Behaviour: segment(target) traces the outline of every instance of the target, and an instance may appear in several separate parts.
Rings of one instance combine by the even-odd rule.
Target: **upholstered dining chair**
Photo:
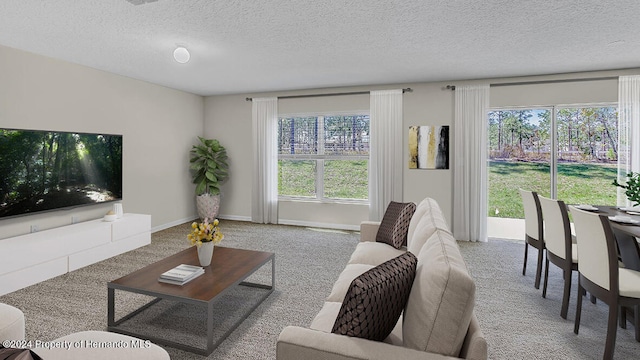
[[[539,290],[543,261],[544,249],[545,249],[543,229],[543,221],[538,194],[535,192],[519,189],[523,203],[525,218],[525,249],[524,256],[523,275],[526,275],[526,270],[528,255],[528,246],[530,245],[538,250],[538,254],[535,281],[535,288]]]
[[[545,271],[542,296],[546,298],[548,280],[549,262],[551,262],[557,266],[563,271],[564,287],[561,315],[563,319],[567,318],[572,278],[572,271],[577,271],[577,246],[572,241],[571,227],[566,206],[563,201],[539,196],[540,205],[544,222],[544,239],[546,251],[545,267]]]
[[[604,359],[613,359],[617,329],[617,319],[620,306],[634,307],[636,325],[635,330],[636,341],[640,341],[640,331],[638,311],[640,310],[640,272],[619,267],[617,244],[607,216],[580,210],[570,205],[570,211],[574,219],[578,249],[578,269],[579,273],[578,290],[574,333],[578,334],[580,322],[582,302],[582,296],[586,290],[609,306],[608,324],[604,355]]]

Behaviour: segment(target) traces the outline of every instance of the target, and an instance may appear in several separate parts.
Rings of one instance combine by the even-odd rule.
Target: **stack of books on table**
[[[193,265],[181,264],[172,269],[167,271],[160,275],[158,281],[171,284],[179,285],[183,285],[203,274],[204,274],[204,270],[202,267]]]

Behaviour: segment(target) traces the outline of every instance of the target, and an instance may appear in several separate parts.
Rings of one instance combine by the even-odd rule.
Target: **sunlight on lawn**
[[[538,192],[542,196],[550,197],[550,169],[549,164],[534,162],[512,161],[489,161],[489,217],[524,218],[521,198],[518,192],[519,188]],[[616,205],[616,188],[611,184],[617,173],[616,164],[559,163],[558,168],[558,198],[568,204]]]

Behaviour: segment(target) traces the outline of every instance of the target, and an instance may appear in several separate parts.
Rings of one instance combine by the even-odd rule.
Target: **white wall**
[[[152,227],[162,227],[194,218],[196,214],[193,188],[188,171],[189,150],[203,132],[204,104],[203,97],[65,62],[5,47],[0,46],[0,127],[122,134],[124,143],[123,156],[123,207],[125,212],[152,214]],[[0,220],[0,239],[30,232],[30,225],[38,225],[41,230],[70,224],[72,215],[83,221],[100,218],[112,205],[98,205],[10,219]]]
[[[495,86],[491,87],[490,98],[490,106],[495,107],[540,106],[561,105],[582,104],[612,102],[617,102],[618,84],[617,79],[599,80],[574,82],[500,86]],[[603,72],[592,74],[587,77],[609,77],[610,73]],[[614,76],[622,74],[618,72]]]
[[[253,147],[251,140],[251,102],[245,100],[246,97],[266,97],[328,92],[348,92],[411,87],[415,90],[404,94],[404,124],[405,132],[402,139],[398,139],[397,146],[402,148],[407,164],[404,168],[404,190],[403,201],[418,202],[428,196],[437,199],[450,221],[451,205],[451,187],[452,179],[451,170],[408,170],[408,129],[410,125],[452,125],[453,97],[451,91],[443,90],[445,83],[423,83],[325,89],[271,93],[213,96],[205,98],[205,137],[218,138],[227,149],[230,159],[230,179],[222,186],[223,196],[220,212],[222,217],[249,220],[251,216],[252,155]],[[330,227],[357,228],[360,222],[368,219],[368,206],[349,204],[321,204],[306,202],[281,201],[279,205],[279,218],[282,223],[294,224],[325,225]],[[351,95],[346,96],[288,99],[280,99],[278,105],[280,114],[311,112],[357,110],[369,110],[369,95]]]
[[[248,220],[251,215],[252,144],[251,139],[251,102],[245,101],[245,97],[264,97],[308,94],[313,93],[363,91],[411,87],[414,91],[403,95],[405,132],[402,139],[398,139],[397,145],[403,149],[404,158],[408,162],[408,128],[412,125],[453,125],[454,111],[454,92],[446,89],[446,85],[461,85],[484,82],[493,83],[553,80],[627,75],[640,73],[640,69],[564,74],[545,76],[429,83],[411,83],[391,85],[307,90],[299,91],[205,97],[205,136],[219,139],[227,147],[230,158],[230,179],[223,187],[224,196],[220,213],[224,217]],[[491,107],[570,104],[617,101],[617,79],[596,81],[491,87]],[[403,171],[404,181],[403,201],[417,202],[426,197],[432,197],[438,201],[449,223],[453,220],[452,207],[452,189],[453,175],[452,170],[410,170],[406,164]],[[342,206],[338,207],[317,204],[281,202],[279,212],[280,220],[286,223],[312,223],[323,222],[336,226],[355,226],[368,216],[366,207]],[[279,113],[308,111],[358,109],[368,106],[368,95],[355,96],[284,99],[279,100]],[[454,130],[450,127],[450,148],[453,152]],[[450,169],[452,169],[455,155],[452,151]]]
[[[297,91],[203,97],[104,72],[0,46],[0,127],[124,134],[124,174],[123,205],[125,212],[152,214],[153,228],[163,228],[196,217],[193,189],[188,171],[188,152],[198,135],[219,139],[229,152],[230,178],[223,186],[222,217],[249,221],[251,214],[252,144],[251,139],[251,102],[245,101],[245,97],[280,96],[327,92],[365,91],[411,87],[415,91],[404,94],[404,128],[414,125],[453,125],[453,92],[444,88],[448,84],[459,85],[482,81],[419,83],[305,90]],[[617,80],[491,87],[491,107],[617,101]],[[367,206],[282,202],[280,209],[281,220],[288,223],[352,227],[368,217]],[[409,170],[405,164],[403,200],[418,202],[426,196],[435,198],[440,204],[448,220],[452,222],[452,170]],[[31,224],[44,229],[70,224],[72,215],[83,221],[101,217],[111,206],[110,205],[59,211],[0,221],[0,239],[29,232]],[[369,109],[368,95],[287,99],[279,100],[280,113],[355,110]],[[485,82],[511,82],[639,74],[639,69],[632,70],[503,79],[490,79]],[[408,163],[407,130],[396,145],[403,149],[404,158]],[[451,150],[455,140],[450,128]]]

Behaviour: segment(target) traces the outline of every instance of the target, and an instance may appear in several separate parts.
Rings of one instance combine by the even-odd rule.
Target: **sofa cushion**
[[[342,306],[342,303],[336,302],[325,302],[322,308],[315,317],[309,327],[310,329],[330,333]],[[403,346],[402,335],[402,315],[401,315],[392,331],[384,341],[387,343],[398,346]]]
[[[429,211],[435,207],[439,208],[438,204],[433,199],[429,198],[425,198],[418,204],[409,225],[408,232],[408,238],[412,237],[415,231],[417,225],[425,214]]]
[[[402,337],[405,346],[418,350],[437,353],[448,356],[458,357],[471,320],[475,297],[475,283],[469,274],[455,239],[448,232],[439,230],[434,233],[425,243],[418,256],[418,263],[415,280],[405,310]]]
[[[397,249],[385,243],[375,242],[359,242],[357,245],[349,260],[348,264],[364,264],[376,266],[384,262],[403,254],[406,250],[406,248]]]
[[[365,272],[373,268],[376,265],[358,264],[348,264],[339,276],[334,284],[331,292],[325,301],[332,302],[337,302],[342,303],[352,281],[359,276]]]
[[[417,255],[418,255],[423,244],[435,231],[439,229],[445,231],[450,232],[448,224],[437,202],[430,198],[426,198],[419,203],[409,224],[407,235],[407,249]]]
[[[380,265],[364,273],[352,281],[332,330],[333,333],[378,341],[383,341],[393,330],[406,304],[416,272],[417,258],[411,253],[407,252]]]
[[[380,242],[388,244],[397,249],[406,244],[409,224],[416,208],[415,204],[411,202],[407,203],[400,203],[391,201],[388,205],[381,223],[376,236],[376,242]]]
[[[343,303],[339,302],[325,302],[321,310],[317,314],[309,327],[311,329],[325,332],[330,333],[332,329],[341,307]]]
[[[8,304],[0,303],[0,341],[5,340],[25,340],[25,320],[24,313],[19,309]]]

